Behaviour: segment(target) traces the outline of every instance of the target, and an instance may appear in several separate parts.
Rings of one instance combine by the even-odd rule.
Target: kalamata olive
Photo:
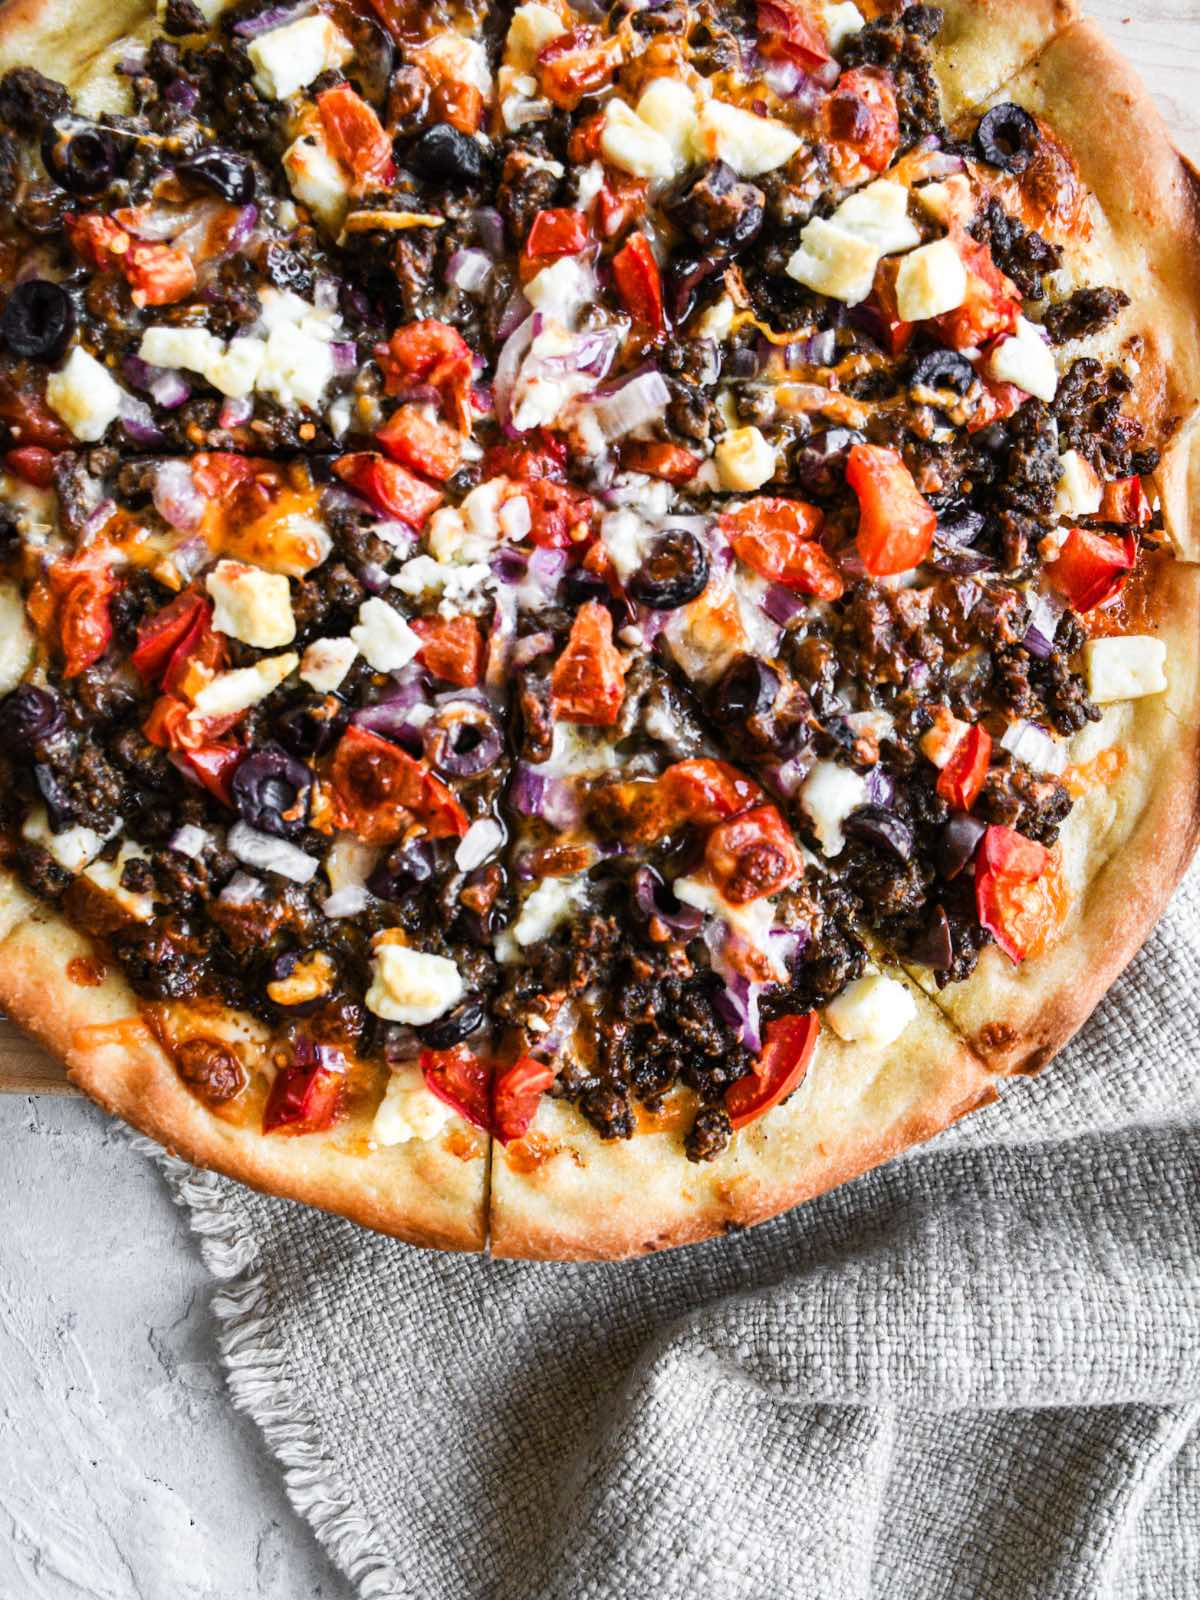
[[[435,124],[422,133],[410,147],[404,159],[405,165],[419,177],[431,182],[465,187],[480,184],[487,170],[487,155],[483,145],[448,122]]]
[[[855,444],[865,442],[865,435],[857,430],[846,427],[833,427],[814,434],[796,450],[791,459],[793,473],[800,486],[811,494],[828,497],[834,494],[844,483],[846,462],[851,449]]]
[[[914,364],[910,379],[910,387],[921,387],[932,390],[949,390],[960,396],[965,395],[976,378],[975,370],[965,358],[957,352],[946,348],[939,348],[927,352],[918,358]]]
[[[713,720],[725,726],[741,727],[754,717],[768,713],[774,704],[781,684],[780,674],[759,658],[749,654],[740,654],[732,661],[711,692],[709,709]]]
[[[18,687],[0,702],[0,748],[8,755],[26,756],[35,745],[51,738],[61,731],[64,725],[63,711],[57,696],[50,690],[26,684]]]
[[[242,205],[248,203],[254,196],[256,189],[256,178],[254,168],[244,157],[223,149],[211,148],[202,151],[176,169],[183,177],[192,179],[213,191],[231,204]]]
[[[913,846],[912,832],[907,823],[894,812],[878,805],[865,805],[852,812],[843,823],[843,832],[849,838],[888,852],[900,861],[907,862],[911,857]]]
[[[13,287],[0,318],[0,339],[13,354],[29,359],[55,361],[64,354],[76,327],[75,307],[68,293],[58,284],[44,279],[30,279]]]
[[[417,1030],[422,1042],[431,1049],[438,1050],[448,1049],[462,1042],[482,1027],[485,1021],[485,1010],[481,997],[469,994],[464,1000],[442,1016]]]
[[[260,831],[284,837],[294,837],[302,831],[309,813],[313,775],[310,769],[278,745],[269,744],[242,760],[232,777],[231,790],[235,806],[244,821]]]
[[[84,126],[65,131],[51,124],[46,130],[42,142],[43,160],[49,174],[60,187],[70,193],[82,197],[95,196],[107,187],[117,173],[119,161],[117,142],[109,130],[99,126]]]
[[[591,599],[606,603],[612,598],[611,590],[603,577],[579,565],[568,570],[563,580],[563,595],[565,603],[574,610]]]
[[[708,582],[709,564],[706,550],[696,535],[683,528],[670,528],[650,540],[642,564],[626,583],[627,591],[634,600],[656,610],[674,610],[686,605],[702,593]]]
[[[671,888],[654,868],[645,865],[638,868],[632,880],[633,897],[636,905],[646,918],[656,917],[674,932],[688,934],[697,932],[703,923],[703,912],[678,900]]]
[[[1028,166],[1040,141],[1038,126],[1032,115],[1019,105],[1008,102],[992,107],[981,119],[974,136],[975,147],[982,160],[1008,173],[1019,174]]]
[[[36,763],[33,769],[34,778],[46,808],[47,816],[52,828],[57,831],[70,825],[76,821],[76,810],[61,778],[54,768],[44,763]]]
[[[911,959],[936,971],[943,971],[951,966],[954,956],[950,924],[942,905],[936,905],[927,924],[910,944],[907,953]]]
[[[665,286],[665,298],[668,312],[674,325],[679,326],[690,314],[695,304],[698,290],[701,284],[716,273],[723,272],[727,264],[727,258],[721,251],[714,250],[702,255],[687,254],[673,257],[668,264]]]
[[[953,813],[942,826],[938,836],[935,859],[939,872],[948,880],[957,877],[969,863],[986,828],[984,823],[965,813]]]
[[[465,701],[454,701],[438,710],[425,726],[423,740],[426,757],[439,772],[453,778],[473,777],[491,767],[503,752],[503,735],[492,713],[482,705]]]
[[[275,720],[275,732],[280,743],[293,755],[304,758],[323,753],[332,747],[344,728],[347,716],[346,707],[333,695],[313,696],[307,698],[283,711]]]
[[[937,532],[940,536],[959,545],[968,546],[975,543],[983,532],[986,519],[982,512],[961,504],[938,514]]]
[[[733,168],[723,161],[716,161],[696,175],[687,177],[664,199],[663,206],[672,222],[703,251],[719,244],[732,251],[742,248],[753,240],[762,229],[765,199],[763,192],[754,185],[739,179]]]
[[[413,889],[427,882],[433,875],[435,858],[432,843],[423,839],[413,839],[397,846],[377,864],[366,882],[369,892],[381,899],[395,902]]]

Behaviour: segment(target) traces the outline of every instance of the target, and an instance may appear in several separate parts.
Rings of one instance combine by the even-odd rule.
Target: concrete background
[[[98,1110],[77,1100],[0,1094],[0,1600],[350,1600],[351,1590],[327,1563],[307,1527],[290,1511],[278,1474],[251,1425],[227,1401],[207,1309],[210,1286],[183,1214],[174,1208],[152,1164],[134,1153]],[[1089,7],[1148,79],[1184,151],[1200,161],[1200,0],[1097,0]]]

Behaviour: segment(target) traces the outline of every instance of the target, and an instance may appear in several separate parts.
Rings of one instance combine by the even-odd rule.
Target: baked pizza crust
[[[961,112],[986,100],[997,88],[1018,72],[1081,14],[1079,0],[942,0],[943,26],[934,45],[936,71],[947,121],[953,121]]]

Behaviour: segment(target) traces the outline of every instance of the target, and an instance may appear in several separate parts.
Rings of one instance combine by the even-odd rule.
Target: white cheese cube
[[[154,326],[144,330],[138,352],[141,359],[152,365],[168,369],[183,368],[202,374],[224,354],[224,344],[206,329],[183,327]]]
[[[504,832],[500,824],[494,818],[486,817],[473,822],[461,839],[455,851],[455,864],[461,872],[470,872],[483,863],[504,841]]]
[[[813,828],[825,857],[833,857],[839,854],[845,843],[842,825],[851,812],[867,802],[868,782],[862,774],[832,761],[822,760],[817,763],[800,789],[800,798],[813,823]]]
[[[314,132],[307,132],[300,135],[284,153],[283,166],[292,194],[332,233],[337,232],[348,208],[350,199],[350,186],[340,166],[330,153],[323,139]]]
[[[715,449],[714,456],[722,488],[737,492],[751,492],[758,489],[775,474],[775,451],[756,426],[744,426],[724,434]]]
[[[328,17],[317,13],[262,34],[248,45],[247,54],[255,70],[254,85],[267,99],[286,100],[313,81],[324,71],[344,65],[354,55],[353,46]]]
[[[1022,316],[1018,320],[1017,333],[1002,340],[988,358],[988,375],[998,382],[1012,384],[1046,403],[1053,401],[1057,391],[1058,376],[1052,349],[1035,325]]]
[[[957,222],[966,227],[975,211],[970,179],[964,174],[956,174],[946,179],[926,184],[913,190],[913,195],[924,211],[936,221],[947,227]]]
[[[80,441],[92,443],[100,440],[119,412],[122,398],[122,390],[102,364],[80,346],[76,346],[62,367],[49,376],[46,386],[46,400],[49,407]]]
[[[566,324],[572,324],[578,312],[596,301],[597,287],[595,275],[590,266],[580,257],[564,256],[535,275],[525,287],[525,296],[535,309]]]
[[[515,8],[505,43],[504,62],[516,72],[527,73],[535,66],[539,53],[544,46],[568,30],[559,14],[548,6],[536,3],[527,3]]]
[[[478,39],[471,38],[451,28],[437,34],[426,44],[414,51],[414,55],[435,81],[446,80],[476,88],[485,100],[490,96],[493,86],[491,74],[488,68],[486,52]],[[564,30],[558,22],[559,33]]]
[[[365,999],[366,1007],[382,1019],[418,1026],[434,1021],[457,1003],[466,992],[462,976],[451,959],[386,941],[375,946],[371,980]]]
[[[904,257],[898,270],[896,282],[896,299],[899,318],[907,322],[916,322],[930,319],[960,307],[966,298],[967,274],[961,255],[948,237],[917,248]]]
[[[429,1090],[419,1069],[414,1066],[401,1066],[394,1069],[373,1122],[372,1137],[377,1145],[388,1147],[418,1139],[425,1140],[436,1138],[450,1123],[454,1115],[450,1107]]]
[[[920,243],[920,234],[908,216],[908,190],[901,184],[885,179],[878,179],[849,195],[834,212],[831,220],[840,227],[874,243],[881,256],[909,250]]]
[[[272,330],[266,344],[265,354],[256,384],[260,391],[273,395],[284,408],[292,408],[299,404],[315,410],[319,407],[322,393],[335,372],[329,341],[314,336],[299,325],[286,325]]]
[[[833,221],[813,217],[802,230],[800,245],[788,261],[786,271],[792,278],[815,291],[848,305],[857,305],[866,299],[871,291],[880,257],[877,248],[868,240],[839,226]]]
[[[331,893],[322,903],[321,909],[327,917],[335,918],[359,915],[368,903],[367,881],[379,858],[380,848],[365,843],[348,831],[336,835],[323,864]]]
[[[824,1009],[824,1017],[836,1034],[847,1042],[860,1041],[872,1046],[883,1047],[893,1043],[904,1031],[916,1015],[916,1004],[911,993],[903,983],[882,974],[869,974],[850,983],[842,993]]]
[[[421,640],[400,614],[379,597],[371,597],[360,604],[357,625],[351,629],[350,638],[371,667],[378,672],[396,671],[405,666],[415,657],[421,647]]]
[[[84,825],[77,825],[57,833],[51,831],[45,809],[40,806],[29,813],[22,826],[21,833],[25,840],[43,846],[62,869],[76,875],[99,854],[107,839]],[[123,824],[119,820],[113,832],[118,831]]]
[[[23,599],[17,585],[4,581],[0,586],[0,695],[6,695],[19,685],[33,658],[35,641],[27,620]]]
[[[671,143],[647,124],[621,99],[608,101],[599,143],[604,159],[617,168],[634,176],[651,179],[672,177],[682,169]]]
[[[112,861],[95,860],[85,867],[82,875],[98,889],[108,896],[127,916],[136,921],[148,921],[153,915],[153,896],[147,893],[133,892],[123,887],[121,879],[126,864],[133,859],[147,859],[145,851],[136,843],[127,840],[122,842],[117,857]]]
[[[578,903],[582,890],[581,880],[575,876],[543,879],[526,899],[515,922],[496,937],[495,944],[497,958],[504,962],[511,963],[519,959],[521,950],[548,937],[571,916]]]
[[[262,649],[275,648],[289,643],[295,638],[295,624],[288,579],[233,560],[221,560],[207,578],[206,588],[215,605],[212,623],[214,629],[253,647]]]
[[[244,398],[254,389],[263,365],[267,348],[263,340],[253,337],[241,337],[230,341],[224,349],[219,348],[204,366],[197,368],[218,391],[229,398]]]
[[[277,656],[265,658],[250,667],[222,673],[215,677],[196,694],[193,704],[195,718],[200,722],[237,715],[263,700],[297,668],[299,658],[295,652],[286,652]]]
[[[690,163],[697,124],[697,116],[694,92],[688,85],[676,79],[661,77],[654,80],[643,92],[637,104],[637,116],[670,144],[678,170],[682,170]]]
[[[1100,508],[1103,493],[1101,480],[1089,462],[1072,448],[1060,457],[1061,474],[1057,489],[1054,509],[1060,517],[1071,519],[1095,514]]]
[[[696,337],[709,338],[721,343],[725,341],[731,332],[736,309],[730,295],[723,295],[720,299],[702,313],[695,326]]]
[[[697,118],[694,139],[695,149],[710,160],[724,160],[740,177],[748,178],[777,169],[791,159],[804,141],[784,124],[713,98],[702,105]]]
[[[644,541],[649,530],[636,514],[626,509],[606,514],[601,520],[600,537],[620,580],[624,582],[641,566],[644,554]]]
[[[845,3],[827,3],[822,7],[828,48],[835,57],[846,41],[865,26],[865,18],[856,5],[845,0]]]
[[[336,690],[348,673],[358,653],[356,644],[349,637],[331,637],[314,640],[306,649],[301,660],[299,673],[300,679],[319,692],[326,693]]]
[[[1089,694],[1094,701],[1100,704],[1143,697],[1163,692],[1168,687],[1165,671],[1166,647],[1163,641],[1151,636],[1131,635],[1092,639],[1085,644],[1083,654]]]

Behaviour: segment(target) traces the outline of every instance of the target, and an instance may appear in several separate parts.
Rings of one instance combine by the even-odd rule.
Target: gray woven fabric
[[[1068,1052],[1039,1082],[1014,1084],[1000,1103],[884,1170],[749,1234],[639,1263],[599,1267],[497,1263],[418,1252],[170,1163],[170,1177],[227,1284],[217,1301],[235,1398],[258,1418],[286,1469],[293,1498],[365,1595],[474,1600],[827,1597],[1167,1600],[1200,1595],[1200,1044],[1200,875],[1193,873],[1153,939]]]

